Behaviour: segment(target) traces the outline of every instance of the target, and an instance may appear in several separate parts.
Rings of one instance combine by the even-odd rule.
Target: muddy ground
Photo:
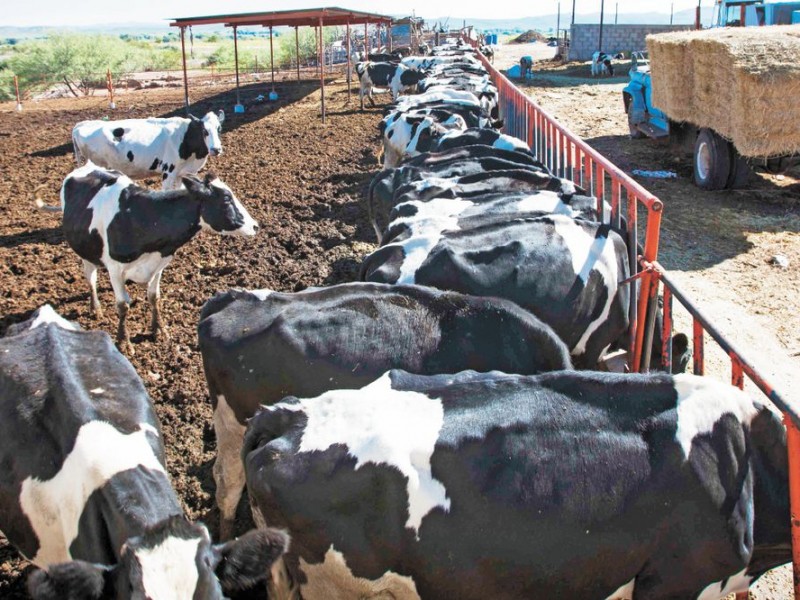
[[[359,113],[356,95],[348,105],[346,89],[341,83],[326,89],[328,120],[323,126],[319,117],[319,92],[316,83],[278,85],[278,104],[254,103],[256,95],[269,90],[250,88],[244,91],[245,114],[233,114],[234,97],[223,88],[203,90],[203,97],[193,97],[193,114],[225,108],[227,115],[223,128],[224,154],[207,165],[231,187],[262,227],[256,238],[236,239],[202,233],[180,251],[162,278],[163,315],[172,340],[153,343],[146,334],[150,323],[144,289],[128,285],[135,302],[128,317],[135,355],[130,358],[153,398],[163,431],[169,472],[189,518],[203,520],[216,535],[217,513],[212,509],[214,488],[211,467],[215,451],[211,414],[196,336],[197,317],[204,302],[216,292],[237,286],[288,291],[355,280],[361,257],[373,247],[374,234],[360,206],[362,191],[377,168],[379,108]],[[147,90],[118,97],[116,111],[110,112],[104,99],[54,100],[26,104],[22,113],[13,112],[13,104],[0,107],[0,335],[10,323],[23,320],[38,306],[49,301],[66,318],[77,320],[83,327],[115,332],[114,299],[106,274],[100,273],[100,299],[106,315],[97,322],[89,314],[88,287],[76,256],[63,241],[59,216],[33,210],[34,188],[45,182],[41,198],[57,204],[60,184],[74,166],[70,138],[72,126],[82,119],[142,117],[177,113],[182,105],[182,90]],[[25,598],[22,572],[27,568],[12,549],[0,546],[0,598]]]

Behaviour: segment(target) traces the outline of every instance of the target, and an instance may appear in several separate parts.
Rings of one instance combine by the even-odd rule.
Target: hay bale
[[[800,111],[797,100],[800,92],[800,26],[773,26],[765,27],[713,29],[700,31],[678,32],[648,36],[647,43],[651,61],[653,104],[661,108],[673,120],[710,128],[733,142],[741,154],[752,157],[764,157],[800,152]]]

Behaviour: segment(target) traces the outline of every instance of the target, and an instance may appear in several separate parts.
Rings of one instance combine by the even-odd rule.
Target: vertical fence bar
[[[109,96],[109,109],[115,109],[116,105],[114,100],[113,81],[112,75],[110,69],[107,69],[107,75],[106,73],[107,81],[107,88]]]
[[[693,356],[693,371],[695,375],[704,375],[704,333],[702,325],[698,319],[694,317],[693,322],[693,347],[694,351]]]
[[[601,222],[604,222],[603,217],[604,216],[603,212],[605,196],[605,170],[600,163],[595,163],[595,193],[598,203],[598,212]]]
[[[793,556],[794,578],[794,598],[800,598],[800,433],[791,418],[784,414],[784,421],[787,431],[787,441],[789,476],[790,504],[790,520]]]
[[[16,111],[22,111],[23,107],[22,106],[19,89],[18,78],[15,74],[13,77],[14,82],[16,101]]]
[[[733,386],[743,389],[744,385],[744,376],[742,364],[740,360],[732,354],[730,355],[731,363],[731,382]]]
[[[347,64],[347,76],[348,94],[348,98],[347,102],[349,103],[351,99],[352,68],[351,51],[351,42],[350,25],[349,21],[346,25],[346,42]]]
[[[662,358],[662,367],[667,373],[671,372],[672,358],[673,349],[672,344],[673,316],[672,318],[673,300],[672,292],[669,287],[665,284],[663,294],[663,315],[662,338],[662,350],[661,354]]]
[[[632,282],[630,286],[629,322],[629,355],[632,359],[632,368],[634,372],[638,371],[640,354],[637,348],[638,335],[641,324],[637,320],[639,300],[639,288],[636,282]],[[632,197],[630,191],[626,189],[626,203],[628,224],[628,256],[630,272],[634,274],[638,272],[639,266],[637,258],[638,240],[638,223],[635,197]]]

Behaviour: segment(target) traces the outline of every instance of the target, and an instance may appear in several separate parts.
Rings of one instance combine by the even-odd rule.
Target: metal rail
[[[626,199],[627,229],[631,271],[641,267],[637,276],[642,279],[640,298],[635,297],[635,285],[631,290],[631,330],[629,346],[632,372],[648,371],[653,318],[657,308],[659,284],[663,283],[662,367],[670,372],[672,357],[672,315],[673,299],[677,299],[693,318],[693,373],[703,376],[705,368],[704,334],[708,334],[731,359],[731,384],[743,389],[745,374],[782,413],[786,428],[789,472],[790,520],[794,575],[794,597],[800,600],[800,411],[786,400],[722,334],[680,289],[657,261],[662,202],[552,117],[488,62],[482,54],[477,55],[490,74],[499,93],[499,99],[506,132],[526,141],[535,154],[557,175],[571,179],[598,198],[598,214],[603,214],[603,201],[609,202],[612,208],[612,223],[619,225],[621,206]],[[639,228],[637,206],[640,202],[647,211],[644,247],[640,248],[637,237]],[[466,39],[473,47],[477,47],[477,41]],[[746,592],[736,597],[746,598]]]

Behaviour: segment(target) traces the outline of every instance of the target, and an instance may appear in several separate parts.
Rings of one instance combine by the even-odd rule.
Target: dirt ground
[[[664,202],[659,260],[698,307],[784,397],[800,407],[800,395],[793,381],[800,367],[800,174],[796,168],[780,176],[755,172],[745,189],[713,192],[701,190],[692,184],[692,156],[676,156],[668,145],[648,139],[630,139],[621,93],[628,80],[628,63],[620,60],[614,78],[592,80],[589,63],[555,63],[550,60],[555,50],[540,43],[500,46],[495,55],[495,66],[505,70],[527,54],[535,57],[533,78],[516,83],[543,108],[629,175],[634,170],[676,172],[677,178],[657,179],[637,176],[633,177]],[[784,567],[758,584],[750,597],[762,600],[791,598],[791,570]],[[730,362],[711,340],[706,341],[706,373],[729,379]],[[676,328],[691,334],[691,318],[675,304]],[[772,263],[774,255],[782,255],[789,260],[786,269]],[[746,388],[757,397],[761,393],[748,382]]]
[[[377,167],[379,108],[360,113],[356,95],[348,105],[345,86],[338,84],[326,89],[328,120],[324,126],[319,119],[319,92],[316,83],[278,85],[279,102],[261,105],[252,100],[266,89],[246,88],[242,96],[248,110],[243,114],[233,114],[234,97],[222,88],[205,88],[193,98],[193,114],[225,108],[227,116],[223,128],[224,154],[209,165],[235,192],[262,227],[256,238],[236,239],[202,233],[180,250],[162,278],[162,312],[172,341],[153,343],[146,334],[150,322],[143,288],[128,285],[135,303],[127,317],[136,355],[130,358],[153,398],[163,431],[169,472],[189,518],[205,521],[215,536],[218,518],[213,506],[212,462],[215,452],[211,413],[195,334],[201,305],[216,292],[236,286],[288,291],[355,280],[360,259],[373,248],[374,234],[359,205],[363,190]],[[83,327],[115,332],[114,299],[106,274],[99,275],[100,297],[106,316],[97,322],[89,314],[88,287],[76,256],[64,243],[59,216],[33,210],[34,187],[45,182],[42,198],[57,204],[60,184],[74,166],[69,132],[82,119],[141,117],[177,113],[182,105],[182,90],[148,90],[119,97],[113,114],[103,98],[27,102],[22,113],[13,112],[13,105],[0,105],[0,286],[0,333],[47,301],[67,318],[77,320]],[[6,544],[0,545],[0,598],[25,598],[23,573],[28,565]]]
[[[230,111],[235,99],[225,88],[206,87],[192,95],[194,114],[224,107],[227,115],[223,135],[226,153],[209,164],[236,193],[263,227],[255,238],[235,239],[201,234],[180,251],[162,279],[163,315],[172,340],[154,343],[145,335],[149,320],[143,289],[129,287],[135,302],[128,319],[136,354],[131,359],[153,398],[164,434],[169,472],[189,518],[205,521],[216,534],[211,466],[215,451],[210,409],[195,332],[200,307],[213,293],[236,286],[287,291],[354,280],[361,258],[373,248],[374,235],[359,204],[364,188],[377,168],[379,108],[359,113],[355,95],[349,104],[341,82],[327,89],[328,123],[319,123],[319,91],[314,83],[278,85],[279,101],[274,104],[257,104],[254,97],[269,90],[252,86],[242,92],[247,111],[239,116]],[[533,97],[623,169],[672,169],[680,176],[673,180],[640,180],[666,203],[660,260],[729,338],[746,350],[765,375],[786,397],[793,393],[790,377],[800,364],[800,300],[797,295],[800,259],[799,187],[790,179],[760,178],[746,192],[704,193],[690,185],[691,162],[674,160],[662,147],[646,140],[629,141],[620,95],[621,81],[577,81],[568,74],[550,73],[551,83],[542,76],[528,82]],[[46,182],[42,195],[55,204],[62,179],[74,166],[69,135],[72,126],[81,119],[181,114],[182,90],[154,89],[121,95],[112,113],[103,98],[28,102],[20,114],[10,104],[0,105],[0,316],[0,334],[46,301],[85,327],[115,332],[113,297],[107,277],[100,275],[100,293],[106,316],[97,322],[89,315],[89,291],[76,257],[64,242],[58,217],[32,210],[34,188]],[[8,545],[0,545],[0,598],[25,598],[23,575],[29,568]],[[777,580],[755,599],[788,598],[784,581]],[[512,46],[515,53],[547,56],[553,48]],[[783,254],[791,260],[786,270],[769,264],[772,255]],[[501,50],[496,64],[509,59]]]

